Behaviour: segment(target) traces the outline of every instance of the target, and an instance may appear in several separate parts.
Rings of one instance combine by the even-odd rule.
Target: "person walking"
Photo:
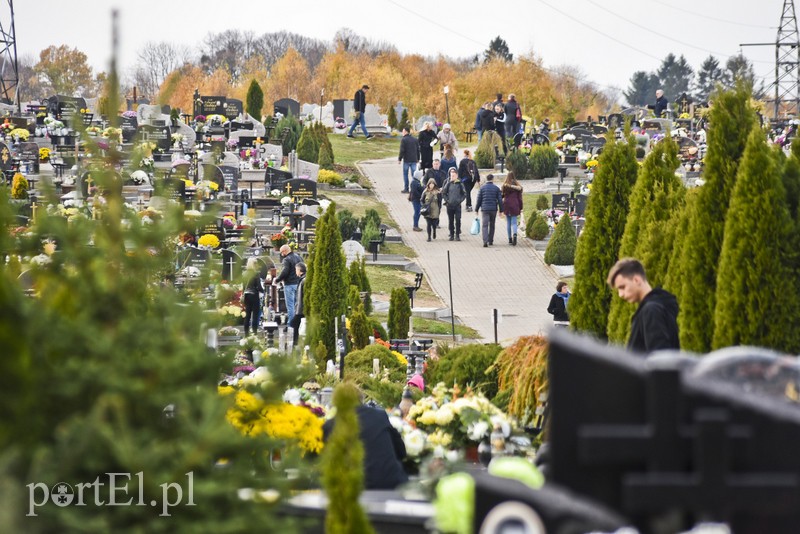
[[[460,241],[461,227],[461,205],[464,201],[466,197],[466,191],[458,176],[458,172],[455,168],[451,168],[449,172],[449,177],[442,190],[442,200],[447,210],[448,218],[449,240],[453,240]]]
[[[477,165],[473,159],[470,150],[464,148],[463,157],[459,164],[458,170],[459,178],[464,185],[466,193],[466,212],[472,212],[472,206],[471,193],[474,186],[480,183],[480,177]]]
[[[423,171],[432,168],[433,158],[433,148],[438,141],[437,134],[432,130],[432,125],[430,121],[425,121],[422,130],[418,136],[418,142],[420,149],[421,161],[420,166]]]
[[[353,133],[357,125],[360,125],[366,140],[373,137],[369,134],[366,127],[365,117],[366,99],[366,93],[369,89],[369,86],[365,84],[355,93],[353,101],[354,120],[346,137],[352,138],[354,137]]]
[[[307,270],[306,264],[301,261],[295,265],[295,271],[299,281],[297,285],[297,290],[294,310],[294,314],[289,324],[293,331],[293,341],[292,346],[297,347],[299,339],[299,332],[301,321],[304,316],[304,306],[303,302],[304,296],[304,287]]]
[[[244,327],[245,337],[247,337],[251,329],[254,335],[258,333],[259,320],[261,311],[261,296],[265,291],[259,265],[258,259],[250,257],[247,262],[244,279],[246,280],[242,288],[243,292],[242,296],[245,310]]]
[[[445,177],[449,176],[449,172],[451,168],[457,168],[456,157],[452,146],[448,144],[444,146],[444,151],[443,156],[441,160],[441,169]]]
[[[398,159],[398,164],[402,163],[403,175],[403,181],[404,185],[402,193],[409,193],[409,179],[416,170],[418,162],[420,158],[420,149],[418,141],[410,133],[408,127],[404,127],[402,131],[403,135],[400,145],[400,149]]]
[[[503,184],[501,189],[503,200],[503,213],[506,217],[507,225],[508,243],[514,246],[517,246],[518,218],[523,209],[523,198],[522,194],[523,188],[516,179],[513,171],[509,171]]]
[[[421,204],[424,209],[423,215],[426,221],[427,237],[428,243],[432,239],[436,239],[436,230],[439,224],[441,197],[440,191],[436,185],[435,180],[428,180],[427,184],[421,199]]]
[[[448,144],[453,151],[457,151],[458,147],[458,143],[455,134],[451,130],[450,124],[446,123],[443,126],[441,131],[437,134],[437,138],[440,144],[441,150],[445,149]]]
[[[498,104],[494,106],[494,128],[497,133],[501,138],[501,142],[504,154],[504,156],[507,152],[506,139],[505,125],[506,121],[506,116],[503,105]]]
[[[567,309],[568,300],[571,294],[569,291],[567,282],[559,281],[556,287],[556,293],[552,296],[547,309],[548,313],[554,316],[554,326],[559,327],[567,327],[569,324],[569,317]]]
[[[409,201],[412,202],[413,210],[413,231],[423,231],[419,226],[419,222],[421,206],[421,198],[424,191],[421,181],[423,174],[421,170],[415,170],[410,186]]]
[[[628,349],[635,352],[646,353],[662,349],[680,349],[679,334],[677,319],[678,313],[678,303],[675,296],[660,287],[652,288],[647,279],[644,267],[641,262],[633,258],[622,258],[610,269],[607,281],[608,285],[625,301],[639,305],[631,320],[631,330],[627,345]]]
[[[286,308],[288,317],[287,324],[292,322],[294,316],[295,310],[297,287],[300,280],[296,273],[295,266],[303,260],[297,253],[293,252],[290,245],[285,244],[280,247],[280,254],[282,258],[282,269],[272,282],[273,286],[283,282]],[[278,311],[276,306],[276,312]]]
[[[516,136],[519,131],[522,116],[521,113],[521,109],[516,99],[515,94],[512,93],[508,95],[509,100],[504,106],[504,111],[506,119],[505,124],[505,131],[506,137],[510,142],[516,146]]]
[[[494,177],[492,173],[486,176],[486,183],[480,188],[475,205],[476,212],[483,210],[481,217],[481,227],[484,249],[493,243],[495,228],[495,222],[498,211],[502,211],[503,207],[501,190],[493,183]]]

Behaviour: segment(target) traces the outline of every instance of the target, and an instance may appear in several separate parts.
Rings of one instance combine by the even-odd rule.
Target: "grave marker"
[[[317,164],[312,163],[301,160],[298,160],[296,169],[297,177],[306,177],[311,180],[316,181],[318,177],[320,166]]]
[[[122,131],[123,143],[129,143],[133,141],[136,135],[138,126],[138,122],[136,117],[126,117],[123,116],[119,117],[120,127]]]
[[[230,120],[236,119],[239,115],[243,114],[244,109],[242,100],[234,99],[230,98],[225,100],[225,110],[223,114]]]
[[[209,164],[203,164],[202,166],[203,176],[203,180],[211,181],[216,183],[219,187],[219,191],[224,191],[225,182],[224,177],[222,171],[218,166]]]
[[[169,199],[170,198],[182,202],[184,201],[186,188],[186,182],[178,176],[171,176],[165,178],[163,183],[165,191]]]
[[[282,163],[283,157],[283,148],[281,145],[267,144],[261,144],[260,150],[262,154],[262,158],[268,160],[274,156],[276,164],[279,165]]]
[[[317,183],[311,180],[299,178],[287,180],[283,183],[282,190],[285,195],[298,199],[309,198],[317,198]]]
[[[346,260],[347,267],[349,267],[353,261],[360,261],[365,255],[365,248],[357,241],[351,240],[342,241],[342,247]]]
[[[553,193],[552,196],[552,209],[560,210],[566,212],[569,208],[569,195],[566,193]]]
[[[583,194],[579,194],[576,196],[575,209],[575,214],[580,217],[584,217],[586,208],[588,201],[588,196]]]
[[[274,102],[274,112],[283,114],[285,117],[291,113],[293,116],[298,117],[300,113],[300,106],[299,102],[293,99],[289,98],[284,98]]]
[[[137,134],[139,140],[146,140],[154,142],[157,148],[163,152],[169,151],[171,144],[171,134],[169,126],[154,126],[143,124],[138,127]]]
[[[199,113],[206,116],[214,114],[222,115],[224,116],[226,112],[226,98],[221,96],[200,96],[200,108]]]
[[[222,173],[224,185],[226,191],[238,191],[238,183],[241,171],[238,167],[226,165],[222,165],[217,167]]]
[[[237,253],[230,249],[222,249],[222,273],[221,275],[223,280],[233,281],[234,280],[241,276],[242,268],[242,258]]]

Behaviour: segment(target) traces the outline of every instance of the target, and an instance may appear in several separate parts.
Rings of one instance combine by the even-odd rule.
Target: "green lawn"
[[[355,217],[363,217],[369,208],[376,209],[383,223],[394,228],[398,228],[397,224],[391,217],[387,209],[385,204],[381,203],[373,194],[361,195],[350,193],[345,190],[337,191],[330,190],[321,192],[321,195],[336,203],[337,211],[341,209],[347,209],[352,212]]]
[[[415,335],[433,334],[438,335],[450,335],[452,332],[450,321],[446,321],[430,319],[419,317],[413,317]],[[455,335],[461,335],[464,340],[471,339],[480,339],[479,334],[473,329],[467,326],[459,324],[455,324]],[[386,322],[387,318],[387,314],[373,314],[372,316],[382,322]]]
[[[355,168],[355,164],[360,161],[375,159],[382,159],[393,156],[396,157],[399,151],[400,137],[377,137],[367,140],[360,134],[352,139],[346,137],[346,135],[338,134],[328,134],[333,150],[336,164]]]
[[[391,267],[367,265],[366,270],[370,283],[373,294],[381,300],[388,301],[392,290],[396,288],[410,286],[414,284],[415,277],[414,273]],[[415,306],[422,307],[442,307],[443,303],[432,290],[426,279],[423,276],[422,285],[415,295]]]

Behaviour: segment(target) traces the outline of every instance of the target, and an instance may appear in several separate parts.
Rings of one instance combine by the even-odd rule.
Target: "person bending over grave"
[[[304,295],[304,288],[305,278],[307,271],[307,265],[301,261],[295,265],[295,272],[299,280],[297,285],[297,289],[294,309],[294,313],[289,325],[293,330],[293,347],[297,347],[299,338],[299,329],[301,320],[304,316],[304,307],[303,303]]]
[[[261,308],[261,297],[265,291],[263,284],[262,276],[257,258],[249,258],[246,265],[246,270],[244,277],[245,282],[243,286],[243,300],[245,309],[244,328],[245,336],[249,335],[250,328],[252,328],[253,333],[257,335]]]
[[[627,346],[629,350],[642,353],[647,353],[662,349],[680,349],[677,319],[678,313],[678,303],[675,296],[660,288],[652,288],[647,279],[644,267],[640,261],[632,258],[622,258],[610,270],[607,281],[610,287],[618,292],[619,296],[627,302],[640,304],[631,321],[631,331]]]
[[[273,281],[273,286],[283,281],[286,307],[288,317],[287,320],[290,324],[294,316],[297,290],[300,279],[295,270],[295,266],[302,261],[301,257],[292,250],[290,245],[285,244],[280,247],[280,254],[283,259],[281,272],[277,275]]]

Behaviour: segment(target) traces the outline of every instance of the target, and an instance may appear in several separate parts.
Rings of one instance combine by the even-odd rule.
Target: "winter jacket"
[[[425,218],[430,219],[438,219],[440,216],[440,212],[439,201],[440,193],[438,190],[434,192],[426,190],[425,191],[422,196],[421,202],[422,206],[429,206],[429,211]]]
[[[505,128],[506,114],[503,112],[499,113],[494,113],[494,130],[501,134],[501,136],[505,137]]]
[[[480,188],[475,205],[476,212],[482,209],[484,212],[501,211],[503,210],[502,194],[500,189],[492,182],[488,182]]]
[[[261,282],[261,275],[257,272],[253,272],[251,277],[243,286],[243,294],[253,294],[257,296],[265,292]]]
[[[448,133],[442,130],[438,133],[437,137],[442,148],[447,144],[451,146],[454,152],[458,149],[458,145],[456,137],[451,129]]]
[[[474,129],[479,131],[482,130],[481,118],[481,114],[482,114],[483,109],[482,107],[477,110],[475,119],[474,128]]]
[[[295,301],[294,316],[304,316],[304,307],[303,303],[304,297],[304,290],[305,276],[302,276],[297,286],[297,291]]]
[[[480,177],[478,167],[474,160],[465,158],[459,162],[458,173],[459,179],[463,182],[471,182],[476,183],[480,181]]]
[[[291,252],[285,256],[282,261],[282,270],[275,279],[276,283],[283,281],[285,285],[295,285],[299,282],[300,278],[297,276],[295,266],[303,260],[296,252]]]
[[[516,113],[519,108],[519,104],[514,100],[510,100],[505,104],[504,109],[505,114],[508,122],[517,123]]]
[[[569,317],[564,300],[560,293],[556,292],[552,297],[547,309],[548,312],[554,316],[554,321],[569,321]]]
[[[443,204],[449,207],[455,208],[465,201],[466,197],[466,192],[463,184],[459,181],[455,182],[448,180],[442,190],[442,194]]]
[[[667,109],[668,105],[668,100],[662,95],[661,97],[657,98],[654,107],[654,113],[656,117],[662,117],[663,112]]]
[[[480,113],[481,131],[485,132],[495,129],[494,122],[494,112],[491,110],[483,109]]]
[[[441,168],[437,170],[432,168],[426,171],[425,178],[423,181],[423,187],[427,187],[427,183],[431,178],[435,181],[437,189],[441,189],[444,183],[446,175]]]
[[[362,89],[359,89],[355,94],[353,103],[354,111],[361,112],[365,112],[366,102],[366,95]]]
[[[503,203],[503,213],[508,216],[518,216],[522,211],[523,207],[522,186],[507,185],[503,185],[502,189]]]
[[[678,313],[678,303],[676,297],[670,293],[660,288],[654,288],[641,302],[631,321],[631,331],[627,346],[629,350],[642,353],[648,353],[661,349],[680,349],[677,319]]]
[[[418,140],[421,156],[421,163],[423,168],[429,168],[432,166],[433,156],[433,148],[430,143],[438,138],[433,130],[423,130],[419,133]]]
[[[420,153],[419,144],[416,138],[409,134],[405,134],[401,140],[398,161],[402,161],[406,163],[417,163],[420,158]]]
[[[414,201],[420,201],[424,189],[419,179],[414,178],[411,182],[410,187],[410,193],[409,200]]]
[[[457,164],[454,156],[452,159],[442,158],[441,163],[440,169],[444,174],[445,177],[449,177],[449,168],[457,168]]]

